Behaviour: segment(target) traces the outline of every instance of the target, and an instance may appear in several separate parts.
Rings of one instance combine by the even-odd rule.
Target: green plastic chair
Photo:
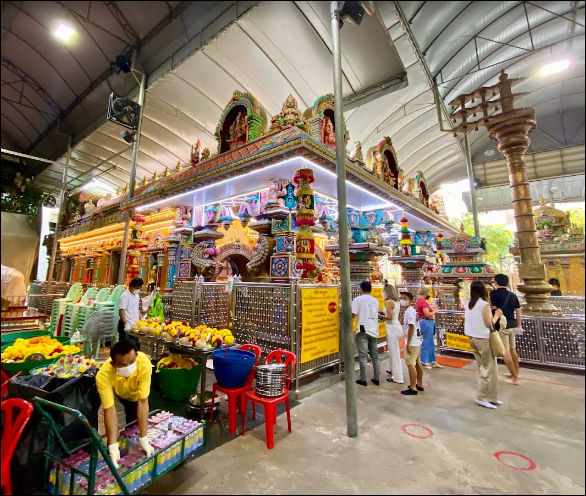
[[[93,287],[88,289],[82,297],[80,303],[66,303],[63,321],[62,332],[63,336],[71,336],[75,330],[74,325],[78,310],[82,308],[87,307],[87,301],[91,298],[96,298],[97,288]]]
[[[118,331],[117,333],[119,318],[119,303],[120,297],[127,287],[118,284],[112,291],[107,302],[100,302],[96,303],[97,308],[111,314],[111,326],[108,331],[103,332],[100,339],[103,345],[109,339],[114,345],[118,339]]]
[[[65,313],[67,302],[78,302],[82,297],[83,294],[82,283],[74,283],[70,288],[67,294],[64,298],[58,298],[53,300],[51,313],[50,326],[51,332],[54,333],[57,329],[59,324],[60,316]]]

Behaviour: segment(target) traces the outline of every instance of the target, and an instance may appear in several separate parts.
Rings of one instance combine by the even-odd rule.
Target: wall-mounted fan
[[[57,203],[56,199],[53,195],[49,195],[43,200],[42,205],[45,207],[49,208],[53,208],[55,207]]]
[[[107,119],[111,121],[136,131],[138,125],[138,120],[140,109],[140,105],[125,97],[112,93],[109,98]]]

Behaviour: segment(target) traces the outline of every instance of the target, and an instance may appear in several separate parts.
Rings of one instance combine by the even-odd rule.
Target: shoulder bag
[[[489,341],[492,353],[495,357],[500,358],[504,357],[506,351],[503,343],[501,339],[499,334],[494,327],[494,325],[491,325],[491,329],[489,335]]]

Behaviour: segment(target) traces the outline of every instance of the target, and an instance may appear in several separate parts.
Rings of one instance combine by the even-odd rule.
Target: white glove
[[[119,443],[117,442],[108,446],[108,450],[113,463],[114,467],[118,469],[119,468],[118,461],[120,460],[121,454],[120,456]]]
[[[124,331],[126,332],[131,331],[131,327],[130,323],[127,322],[124,327]]]
[[[521,335],[525,332],[523,328],[522,327],[518,327],[516,330],[516,334]]]
[[[147,436],[140,438],[140,443],[141,447],[148,457],[152,456],[153,455],[155,450],[154,449],[150,444]]]

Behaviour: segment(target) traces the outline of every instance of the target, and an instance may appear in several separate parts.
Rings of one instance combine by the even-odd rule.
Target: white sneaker
[[[476,399],[475,398],[475,403],[480,406],[490,409],[497,409],[497,406],[494,405],[489,402]]]
[[[501,406],[505,404],[501,401],[496,401],[494,402],[490,402],[491,404],[497,406]]]

